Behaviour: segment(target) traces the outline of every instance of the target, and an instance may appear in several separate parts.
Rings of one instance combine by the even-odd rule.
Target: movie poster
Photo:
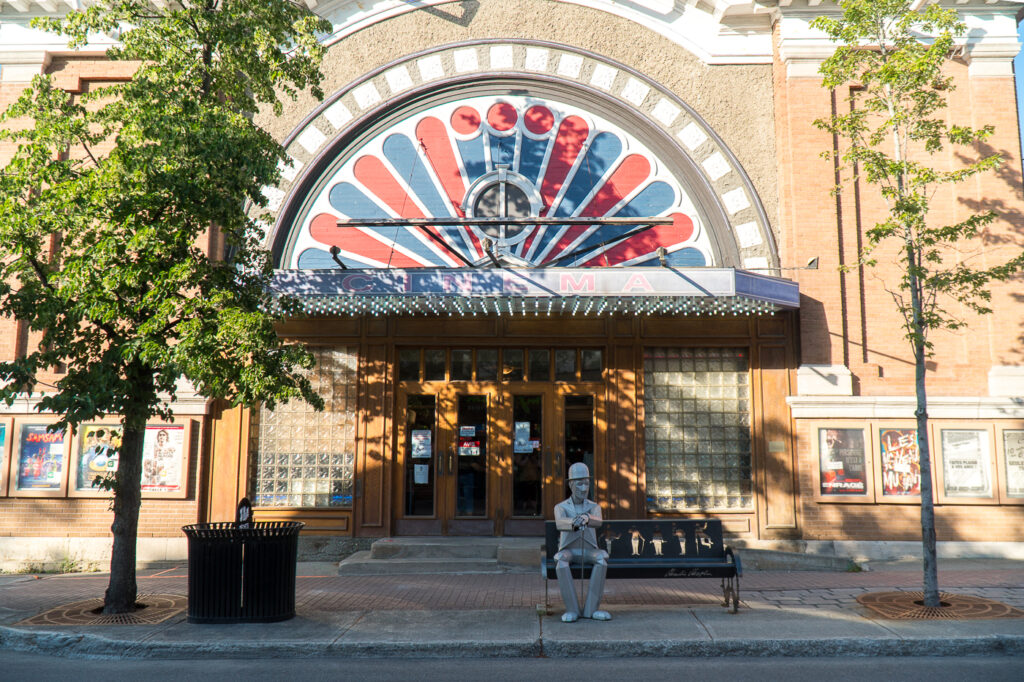
[[[91,424],[80,427],[79,453],[75,475],[75,491],[102,491],[94,483],[98,477],[103,478],[116,473],[118,462],[118,453],[121,443],[121,427],[117,425]]]
[[[882,481],[882,491],[884,496],[913,496],[920,495],[920,470],[916,429],[894,429],[884,428],[879,430],[879,441]]]
[[[864,442],[864,430],[857,428],[820,428],[819,433],[820,473],[820,495],[863,495],[867,494],[866,461],[866,452]]]
[[[1006,478],[1006,496],[1018,498],[1024,497],[1024,430],[1005,430],[1003,434],[1004,457]]]
[[[988,432],[981,430],[953,429],[941,429],[941,437],[944,492],[947,497],[991,497],[993,492],[990,465],[990,454]]]
[[[19,490],[50,491],[60,491],[62,486],[66,454],[64,444],[64,431],[49,432],[46,425],[24,425],[21,430],[21,440],[17,468],[17,483],[15,487]]]
[[[143,445],[143,454],[142,493],[162,492],[161,493],[182,491],[185,484],[182,471],[185,448],[184,436],[186,431],[184,425],[147,425]]]
[[[432,430],[420,430],[416,429],[411,432],[411,457],[415,459],[429,459],[432,455]]]

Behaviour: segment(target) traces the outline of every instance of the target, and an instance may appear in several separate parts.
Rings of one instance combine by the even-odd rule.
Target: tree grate
[[[859,603],[884,618],[894,620],[963,620],[1009,618],[1024,618],[1024,611],[994,600],[974,596],[940,592],[940,607],[923,606],[923,591],[866,592],[856,598]]]
[[[15,625],[85,626],[122,625],[152,625],[161,623],[183,612],[187,606],[187,597],[179,595],[159,594],[144,594],[137,597],[138,610],[127,614],[102,614],[103,598],[98,598],[62,605],[21,621]]]

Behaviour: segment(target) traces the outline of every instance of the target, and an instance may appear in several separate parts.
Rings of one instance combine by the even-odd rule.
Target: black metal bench
[[[739,578],[742,574],[740,557],[723,544],[721,521],[716,519],[695,520],[619,520],[605,521],[601,527],[596,529],[599,547],[609,552],[607,578],[722,578],[723,604],[733,613],[737,613],[739,601]],[[550,609],[548,597],[548,580],[557,579],[554,556],[558,550],[559,532],[553,520],[545,523],[545,555],[541,560],[541,572],[545,580],[545,608]],[[572,570],[574,579],[579,579],[581,570],[579,563],[573,563]],[[591,566],[587,564],[583,569],[584,577],[589,577]]]

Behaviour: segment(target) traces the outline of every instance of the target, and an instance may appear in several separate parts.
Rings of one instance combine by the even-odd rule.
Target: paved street
[[[668,680],[687,678],[728,680],[732,682],[759,682],[781,679],[791,682],[859,682],[897,679],[903,682],[937,682],[971,680],[990,682],[1018,682],[1024,674],[1024,658],[1001,656],[951,658],[947,657],[771,658],[736,657],[680,660],[671,658],[567,659],[517,658],[441,660],[423,659],[348,659],[264,660],[228,659],[221,660],[125,661],[63,659],[38,654],[0,652],[0,663],[7,679],[40,682],[88,682],[116,679],[120,681],[242,679],[254,682],[301,678],[305,682],[372,679],[376,682],[408,682],[412,680],[487,680],[491,682],[530,680],[577,680],[618,682],[624,679]]]

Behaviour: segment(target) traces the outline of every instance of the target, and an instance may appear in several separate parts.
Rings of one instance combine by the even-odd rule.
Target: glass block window
[[[746,349],[720,348],[646,348],[644,356],[644,404],[645,426],[646,502],[648,511],[663,512],[715,509],[748,509],[753,507],[751,461],[749,361]]]
[[[313,387],[325,401],[325,410],[319,413],[306,403],[296,400],[278,406],[272,411],[262,408],[253,412],[250,430],[250,498],[255,506],[292,507],[352,507],[353,493],[357,399],[357,348],[315,348],[316,365],[308,372]]]

